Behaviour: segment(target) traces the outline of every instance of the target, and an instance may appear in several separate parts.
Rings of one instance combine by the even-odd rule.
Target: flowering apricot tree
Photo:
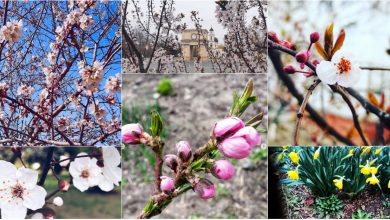
[[[122,172],[120,168],[121,158],[119,151],[113,147],[89,148],[83,148],[86,152],[79,153],[76,155],[64,155],[60,156],[55,152],[60,148],[50,147],[45,150],[46,158],[42,166],[37,166],[41,170],[40,177],[37,168],[29,168],[27,163],[24,162],[25,158],[23,152],[26,148],[12,148],[13,153],[15,158],[20,161],[23,166],[18,168],[12,163],[4,160],[0,160],[0,168],[2,171],[0,175],[0,207],[2,219],[21,219],[27,216],[32,216],[38,218],[51,218],[55,217],[55,213],[50,206],[62,206],[64,202],[62,198],[56,195],[60,193],[66,193],[72,185],[82,192],[92,187],[97,186],[103,191],[108,192],[114,190],[114,185],[118,186],[121,179]],[[48,193],[45,186],[46,180],[50,171],[52,175],[58,182],[58,188],[54,191]],[[70,180],[67,180],[58,174],[58,169],[64,169],[68,171]]]
[[[214,197],[216,193],[214,184],[208,179],[207,174],[211,174],[215,177],[222,180],[230,180],[235,175],[235,168],[228,159],[223,159],[223,157],[239,160],[248,157],[254,148],[260,144],[261,140],[259,133],[256,128],[262,121],[263,113],[258,114],[246,122],[243,121],[241,116],[250,105],[257,100],[256,96],[252,96],[253,88],[253,81],[250,80],[241,96],[235,95],[231,108],[225,119],[223,119],[215,124],[209,138],[204,146],[200,147],[193,151],[193,149],[188,141],[179,141],[176,145],[176,154],[169,153],[165,155],[164,148],[164,142],[160,136],[163,127],[163,123],[161,118],[157,112],[153,112],[150,129],[150,133],[146,132],[142,126],[136,123],[122,126],[122,142],[125,144],[136,145],[143,144],[152,149],[155,155],[154,180],[154,191],[141,214],[139,214],[138,218],[149,218],[161,213],[164,209],[173,199],[191,189],[194,190],[201,199],[210,199]],[[171,169],[171,174],[163,174],[162,167],[164,164]]]
[[[125,66],[130,73],[146,72],[156,73],[187,72],[207,72],[205,65],[199,58],[194,60],[190,63],[184,60],[181,43],[179,36],[188,28],[194,28],[199,36],[203,36],[199,43],[205,46],[212,72],[225,73],[234,73],[241,72],[258,73],[266,71],[266,31],[265,13],[266,1],[258,0],[240,1],[224,0],[216,1],[214,18],[223,28],[226,32],[223,41],[223,50],[212,47],[208,42],[208,38],[203,30],[207,28],[202,25],[202,20],[211,18],[200,18],[198,12],[194,11],[188,14],[181,13],[174,0],[161,0],[160,4],[152,0],[145,1],[131,0],[126,0],[123,7],[123,23],[122,30],[124,38],[123,56]],[[191,18],[192,24],[188,24],[182,20],[187,16]],[[254,16],[250,16],[248,12],[252,10],[256,12]]]
[[[121,87],[120,70],[121,36],[118,28],[120,23],[120,2],[99,2],[92,0],[70,1],[33,1],[29,2],[7,1],[1,1],[0,15],[3,22],[0,32],[0,97],[1,101],[0,110],[0,145],[10,146],[15,145],[88,145],[117,144],[120,127],[120,107],[121,101],[119,92]]]
[[[329,86],[332,92],[340,95],[349,108],[353,119],[354,127],[359,135],[361,142],[365,145],[371,145],[371,141],[366,137],[360,124],[353,100],[351,98],[356,99],[360,106],[364,108],[368,114],[373,114],[379,119],[378,134],[378,139],[374,140],[376,145],[384,145],[390,143],[384,137],[384,130],[390,128],[390,109],[384,109],[382,105],[374,97],[368,100],[363,97],[352,88],[359,81],[361,69],[374,69],[359,66],[354,59],[352,54],[342,48],[347,33],[342,29],[334,41],[333,28],[333,23],[326,28],[324,35],[323,44],[320,43],[320,34],[314,31],[310,36],[310,43],[307,49],[297,51],[293,43],[280,38],[275,32],[268,32],[268,38],[269,56],[274,66],[279,77],[284,83],[293,96],[296,97],[300,105],[297,115],[296,125],[294,132],[294,145],[299,145],[299,131],[305,110],[309,113],[314,122],[331,135],[348,145],[356,145],[351,139],[341,134],[328,123],[309,103],[309,98],[313,92],[321,82]],[[289,75],[300,73],[309,78],[313,78],[313,82],[309,87],[305,95],[299,93]],[[281,52],[294,57],[299,66],[297,68],[292,65],[283,65],[281,58]],[[313,58],[311,48],[314,45],[321,60]]]

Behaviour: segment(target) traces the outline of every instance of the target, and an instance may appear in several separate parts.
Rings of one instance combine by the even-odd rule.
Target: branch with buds
[[[166,154],[163,158],[164,148],[164,142],[160,136],[163,126],[163,122],[160,116],[157,112],[153,112],[150,129],[150,134],[144,131],[140,124],[127,124],[122,127],[122,143],[131,145],[144,144],[152,149],[156,158],[156,162],[154,170],[154,191],[138,218],[150,218],[161,213],[170,203],[173,199],[191,189],[194,190],[201,199],[212,199],[215,195],[215,186],[209,179],[199,174],[210,174],[219,179],[227,181],[234,177],[235,171],[234,166],[226,159],[221,158],[222,155],[227,158],[239,160],[248,157],[251,153],[253,148],[259,145],[261,141],[260,133],[255,129],[262,121],[263,113],[259,113],[245,123],[241,118],[241,116],[249,106],[257,100],[257,97],[252,95],[253,91],[253,82],[251,79],[247,84],[241,96],[234,94],[233,103],[227,116],[215,124],[213,128],[208,141],[202,146],[193,151],[193,149],[188,141],[179,141],[176,145],[176,154]],[[162,168],[163,164],[170,168],[172,174],[168,175],[162,175]]]
[[[357,83],[360,69],[367,69],[367,67],[357,67],[354,62],[349,59],[347,55],[339,51],[342,47],[345,37],[345,31],[341,30],[334,44],[333,41],[333,23],[325,29],[324,41],[323,45],[319,42],[320,36],[317,31],[310,35],[310,44],[307,50],[296,51],[293,44],[285,40],[280,40],[275,32],[268,32],[268,39],[269,55],[279,75],[290,91],[299,101],[301,105],[297,114],[297,120],[294,133],[294,145],[298,145],[299,133],[300,124],[304,114],[304,109],[308,110],[316,123],[322,127],[325,125],[324,129],[341,141],[350,145],[355,145],[352,141],[344,137],[335,130],[323,120],[320,117],[311,107],[307,106],[309,98],[317,86],[322,82],[329,85],[330,88],[341,96],[348,106],[351,112],[354,125],[362,141],[366,145],[371,145],[365,136],[362,129],[355,109],[349,96],[354,97],[366,109],[367,113],[374,113],[380,120],[383,127],[390,128],[390,113],[383,111],[368,101],[350,87]],[[316,77],[315,81],[309,88],[305,96],[300,100],[301,95],[297,92],[288,76],[282,77],[283,72],[286,74],[302,73],[305,77]],[[279,54],[275,52],[278,51],[294,56],[300,68],[298,69],[291,65],[287,65],[281,70]],[[312,45],[315,45],[316,50],[324,60],[320,62],[318,59],[311,60],[311,51]]]

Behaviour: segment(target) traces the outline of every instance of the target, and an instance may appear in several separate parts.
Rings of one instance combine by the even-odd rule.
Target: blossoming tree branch
[[[107,1],[99,2],[92,0],[75,0],[70,1],[32,1],[28,2],[4,1],[0,2],[0,15],[3,21],[0,32],[0,145],[12,146],[17,145],[31,146],[42,145],[103,145],[117,144],[120,127],[120,67],[121,37],[119,32],[120,18],[120,3]]]
[[[18,148],[11,148],[14,154],[21,162],[24,166],[17,168],[14,164],[4,160],[0,160],[0,207],[2,219],[21,219],[29,216],[33,218],[46,219],[54,218],[56,214],[50,206],[62,206],[65,201],[61,197],[55,195],[66,193],[72,185],[82,192],[86,191],[91,187],[97,186],[103,191],[108,192],[113,190],[115,185],[118,186],[122,176],[122,172],[120,167],[121,159],[119,151],[115,147],[85,148],[86,152],[79,153],[76,155],[57,155],[55,147],[46,148],[46,159],[40,171],[29,168],[24,161],[23,152],[25,148]],[[49,192],[46,189],[45,183],[49,175],[49,171],[53,175],[49,178],[56,178],[58,185],[56,190]],[[57,165],[70,172],[69,179],[64,179],[58,175],[55,168]]]
[[[364,145],[372,145],[365,135],[361,126],[352,98],[356,99],[367,112],[376,115],[379,120],[379,142],[374,144],[387,144],[383,137],[384,129],[390,129],[390,109],[384,109],[374,97],[368,100],[363,97],[352,88],[359,81],[361,69],[375,70],[375,68],[361,67],[356,63],[351,52],[345,51],[342,47],[347,33],[342,29],[334,42],[333,27],[333,23],[325,29],[323,44],[320,43],[320,34],[314,31],[310,36],[310,43],[307,50],[296,51],[293,43],[279,38],[275,32],[268,32],[268,38],[269,56],[276,70],[279,77],[284,83],[293,96],[297,98],[300,106],[297,116],[296,124],[294,132],[294,145],[298,147],[299,131],[305,111],[309,113],[314,122],[322,128],[328,133],[347,145],[357,145],[349,138],[344,136],[334,129],[309,103],[309,98],[313,92],[321,82],[327,84],[333,92],[339,94],[350,109],[355,129],[358,133]],[[314,78],[314,81],[308,89],[305,95],[300,94],[288,74],[302,74],[308,78]],[[280,52],[293,56],[298,64],[298,68],[291,65],[283,65],[280,56]],[[311,50],[313,46],[323,60],[313,59]]]
[[[124,38],[123,56],[125,66],[131,72],[151,73],[194,72],[207,72],[205,64],[200,58],[194,59],[193,64],[185,61],[182,44],[178,36],[188,29],[194,29],[199,37],[198,44],[204,47],[213,72],[224,73],[230,72],[234,73],[241,72],[260,73],[266,71],[266,30],[265,13],[266,1],[258,0],[241,1],[223,0],[212,2],[215,7],[215,15],[210,19],[216,19],[226,32],[223,39],[224,49],[219,50],[212,46],[214,42],[208,43],[210,39],[204,30],[211,28],[202,25],[202,21],[211,18],[200,18],[197,10],[187,14],[181,13],[174,0],[161,0],[159,4],[152,0],[143,1],[135,0],[125,0],[123,8],[123,15],[122,30]],[[193,23],[188,24],[183,20],[187,15]],[[250,16],[250,11],[256,11],[255,16]]]
[[[233,103],[227,116],[215,124],[208,140],[201,146],[194,150],[188,141],[178,141],[176,145],[176,153],[171,152],[167,153],[164,152],[164,142],[160,136],[163,127],[163,123],[161,118],[157,112],[152,112],[152,119],[150,129],[150,133],[147,133],[140,124],[127,124],[122,127],[122,141],[124,144],[135,145],[143,144],[151,148],[154,152],[156,161],[154,171],[154,191],[138,218],[149,218],[159,214],[178,196],[191,189],[194,190],[201,199],[212,199],[215,195],[215,187],[213,183],[206,175],[211,174],[216,178],[227,181],[234,177],[235,169],[229,159],[239,160],[248,157],[251,153],[253,148],[259,145],[261,141],[260,135],[256,128],[261,122],[263,117],[263,113],[259,113],[246,122],[242,121],[242,115],[249,106],[256,101],[257,97],[252,95],[253,89],[253,82],[251,79],[240,96],[234,95]],[[162,174],[162,168],[163,164],[170,168],[171,174]]]

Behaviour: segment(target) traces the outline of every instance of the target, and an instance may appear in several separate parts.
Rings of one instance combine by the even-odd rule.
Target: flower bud
[[[220,160],[215,161],[211,169],[212,174],[218,179],[227,180],[231,179],[234,175],[235,173],[235,169],[233,165],[227,160],[222,159]]]
[[[245,139],[245,138],[237,136],[238,137],[230,137],[224,140],[218,145],[218,149],[227,157],[235,159],[242,159],[247,157],[250,155],[252,147],[249,144]]]
[[[315,59],[314,59],[312,63],[313,63],[314,66],[316,66],[321,62],[319,60]]]
[[[293,43],[292,45],[289,41],[283,40],[279,42],[280,45],[289,49],[293,49],[294,45],[293,47]]]
[[[212,182],[207,179],[201,179],[194,187],[195,192],[197,193],[200,198],[205,199],[213,198],[215,195],[215,188]]]
[[[63,203],[64,203],[62,198],[60,197],[56,197],[53,199],[53,203],[54,205],[59,207],[63,205]]]
[[[270,32],[272,31],[268,32],[268,39],[269,39],[274,42],[277,43],[281,42],[280,41],[278,38],[277,34],[275,33],[277,32]]]
[[[314,32],[310,34],[310,41],[311,43],[315,43],[319,40],[320,36],[318,32]]]
[[[58,183],[58,188],[61,190],[59,191],[66,192],[69,190],[70,185],[68,181],[63,180],[59,180]]]
[[[172,154],[168,154],[164,156],[164,161],[167,166],[173,170],[176,171],[176,169],[178,165],[178,157],[176,155]]]
[[[288,65],[283,68],[284,72],[288,74],[292,74],[296,73],[296,69],[291,65]]]
[[[307,51],[302,51],[298,52],[295,56],[295,57],[297,61],[297,62],[302,63],[306,63],[309,57],[308,55],[309,55]]]
[[[188,142],[186,141],[181,141],[176,144],[177,152],[178,157],[184,162],[186,162],[190,159],[192,155],[191,148]]]
[[[213,130],[215,137],[222,137],[230,134],[231,135],[233,134],[245,126],[245,123],[240,119],[236,117],[229,117],[217,122]]]
[[[256,145],[260,144],[261,138],[257,130],[254,128],[250,126],[246,126],[238,131],[232,136],[235,137],[241,137],[245,139],[251,148],[255,147]]]
[[[173,192],[175,188],[174,180],[171,178],[166,176],[162,176],[160,177],[161,181],[160,186],[161,191],[163,191],[165,193],[169,194]]]
[[[144,131],[141,125],[137,123],[135,124],[129,124],[122,126],[122,142],[128,144],[139,144],[140,142],[140,137],[141,135]]]

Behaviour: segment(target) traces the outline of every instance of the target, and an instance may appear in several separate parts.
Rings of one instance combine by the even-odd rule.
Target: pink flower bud
[[[302,63],[308,62],[307,61],[309,57],[309,55],[307,51],[301,51],[299,52],[295,55],[295,57],[297,61],[297,62]]]
[[[260,144],[261,138],[257,130],[254,128],[250,126],[246,126],[238,131],[232,136],[235,137],[241,137],[245,139],[251,148],[255,147],[256,145]]]
[[[59,180],[58,183],[58,187],[61,192],[67,192],[69,190],[70,184],[68,181],[63,180]]]
[[[277,32],[268,32],[268,38],[272,41],[276,43],[279,43],[280,41],[278,38],[277,34],[275,33]]]
[[[164,161],[168,167],[175,171],[176,171],[176,169],[178,165],[178,157],[176,155],[172,154],[168,154],[164,156]]]
[[[279,42],[280,45],[289,49],[293,49],[293,43],[292,45],[289,41],[283,40]]]
[[[248,157],[251,152],[252,147],[249,144],[245,138],[237,136],[238,137],[230,137],[224,140],[218,145],[218,149],[227,157],[237,159],[242,159]]]
[[[212,182],[207,179],[201,179],[194,187],[195,192],[197,193],[200,198],[205,199],[213,198],[215,195],[215,188]]]
[[[318,32],[314,32],[310,34],[310,41],[311,43],[315,43],[319,40],[320,36]]]
[[[176,144],[177,152],[178,157],[184,162],[186,162],[191,158],[192,154],[190,144],[186,141],[181,141]]]
[[[173,192],[175,188],[174,180],[171,178],[166,176],[162,176],[160,177],[161,181],[160,186],[161,191],[163,191],[163,192],[168,194]]]
[[[221,137],[234,134],[237,131],[245,126],[245,123],[240,119],[236,117],[229,117],[217,122],[213,130],[215,137]]]
[[[284,72],[288,74],[292,74],[296,73],[296,69],[291,65],[288,65],[283,68]]]
[[[222,159],[214,162],[214,164],[211,169],[212,174],[217,178],[224,180],[228,180],[232,178],[233,177],[235,173],[235,168],[229,161]]]
[[[122,126],[122,142],[128,144],[139,144],[140,142],[140,137],[141,135],[144,131],[141,125],[137,123],[138,124],[129,124]]]
[[[314,66],[316,66],[321,62],[319,60],[315,59],[316,60],[312,60],[314,61],[312,62]]]

